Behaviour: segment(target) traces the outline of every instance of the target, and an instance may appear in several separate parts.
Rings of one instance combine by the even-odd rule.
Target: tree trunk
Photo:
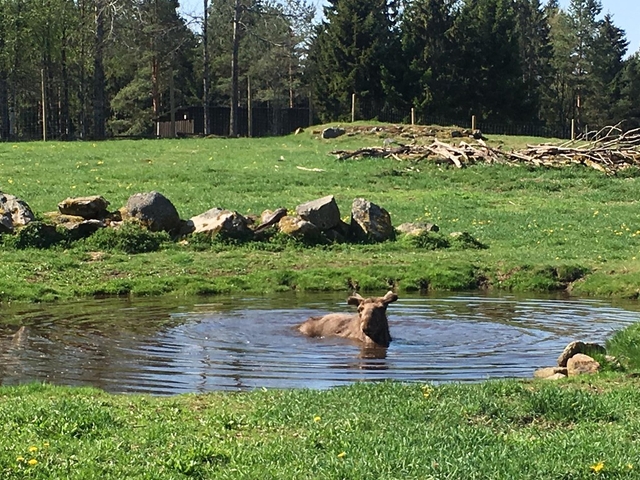
[[[238,137],[238,110],[239,96],[238,87],[239,89],[238,70],[239,38],[239,24],[240,0],[235,0],[233,23],[232,52],[231,69],[231,94],[230,117],[230,122],[229,135],[232,137]]]
[[[0,140],[8,140],[10,132],[9,107],[8,86],[6,75],[3,71],[0,74]]]
[[[96,139],[104,139],[106,131],[105,124],[105,76],[103,56],[104,56],[104,0],[97,0],[95,8],[95,41],[93,91],[93,108],[94,126],[93,137]]]
[[[208,41],[208,0],[204,0],[203,36],[203,89],[204,135],[211,135],[211,127],[209,99],[210,67]]]
[[[61,54],[61,67],[62,85],[60,113],[60,133],[61,139],[66,140],[70,139],[70,125],[71,125],[69,113],[69,78],[67,64],[66,32],[63,32],[63,44]]]

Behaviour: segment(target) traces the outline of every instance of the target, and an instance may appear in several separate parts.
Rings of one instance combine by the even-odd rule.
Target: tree
[[[454,96],[453,73],[450,60],[458,54],[456,50],[457,46],[451,30],[455,19],[455,0],[417,0],[408,5],[402,17],[402,44],[405,61],[409,66],[403,79],[403,92],[412,104],[423,114],[436,115],[448,115],[452,108],[450,101]]]
[[[543,98],[549,95],[550,81],[552,73],[551,60],[553,52],[550,37],[549,19],[547,13],[540,0],[517,0],[515,8],[522,74],[524,101],[524,108],[520,120],[532,121],[539,120],[541,111]]]
[[[483,118],[502,122],[520,120],[525,107],[524,86],[515,8],[512,0],[477,0],[464,2],[456,16],[452,29],[452,33],[457,42],[459,54],[450,60],[454,64],[455,72],[453,80],[455,87],[453,96],[456,115],[467,117],[475,113]]]
[[[310,80],[317,112],[323,119],[346,117],[350,109],[351,95],[355,93],[364,102],[370,104],[375,111],[379,111],[396,96],[393,59],[401,54],[396,38],[393,34],[392,4],[385,0],[330,0],[324,10],[325,19],[317,29],[310,50]]]

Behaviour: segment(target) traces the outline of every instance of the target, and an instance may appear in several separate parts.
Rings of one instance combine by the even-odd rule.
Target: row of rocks
[[[604,355],[607,362],[615,364],[618,361],[613,357],[606,355],[606,349],[602,346],[598,344],[579,341],[575,341],[568,344],[558,358],[557,362],[557,366],[541,368],[534,372],[534,378],[552,380],[556,380],[579,375],[598,373],[601,369],[601,364],[591,356],[595,354],[600,355]]]
[[[126,220],[135,220],[152,231],[165,231],[176,237],[197,233],[212,235],[222,235],[229,238],[247,239],[265,234],[272,227],[283,233],[297,238],[312,239],[324,238],[333,242],[356,241],[368,241],[379,242],[395,239],[396,231],[392,224],[390,214],[386,209],[363,198],[357,198],[353,200],[349,224],[343,221],[335,198],[330,195],[298,205],[293,213],[284,208],[264,211],[260,217],[244,216],[235,211],[215,207],[187,220],[182,220],[172,202],[160,193],[155,192],[137,193],[129,198],[125,206],[116,211],[109,211],[109,202],[102,196],[68,198],[58,204],[58,211],[44,214],[49,222],[77,232],[77,237],[87,237],[100,228],[116,227]],[[27,224],[34,220],[35,216],[25,201],[14,196],[0,192],[0,233],[13,233],[16,228]],[[418,235],[423,232],[438,231],[438,226],[431,224],[418,224],[408,223],[398,227],[398,231],[411,235]]]

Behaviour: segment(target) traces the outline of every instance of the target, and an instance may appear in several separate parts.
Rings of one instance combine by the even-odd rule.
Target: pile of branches
[[[457,146],[437,140],[428,145],[389,145],[382,147],[367,147],[351,151],[339,150],[331,152],[341,160],[368,157],[393,158],[397,160],[406,160],[421,161],[429,158],[454,164],[458,168],[475,163],[524,163],[536,166],[555,167],[577,164],[588,166],[610,175],[629,167],[640,167],[640,128],[623,132],[617,126],[605,128],[597,132],[592,132],[579,139],[556,145],[549,144],[529,145],[524,149],[509,151],[504,151],[498,148],[488,146],[483,140],[477,140],[472,145],[463,141]]]

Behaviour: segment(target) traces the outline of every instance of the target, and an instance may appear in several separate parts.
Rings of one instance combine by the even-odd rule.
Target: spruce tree
[[[356,94],[361,104],[369,105],[374,113],[382,109],[386,103],[391,101],[394,93],[394,58],[400,54],[393,31],[391,2],[386,0],[330,0],[324,10],[325,20],[318,26],[310,51],[310,66],[309,75],[317,114],[324,120],[349,117],[352,94]]]
[[[402,44],[405,61],[409,68],[404,70],[403,91],[420,113],[426,116],[449,116],[452,109],[450,99],[454,97],[453,73],[451,59],[457,55],[456,46],[451,30],[454,19],[454,0],[416,0],[408,5],[402,18]]]

